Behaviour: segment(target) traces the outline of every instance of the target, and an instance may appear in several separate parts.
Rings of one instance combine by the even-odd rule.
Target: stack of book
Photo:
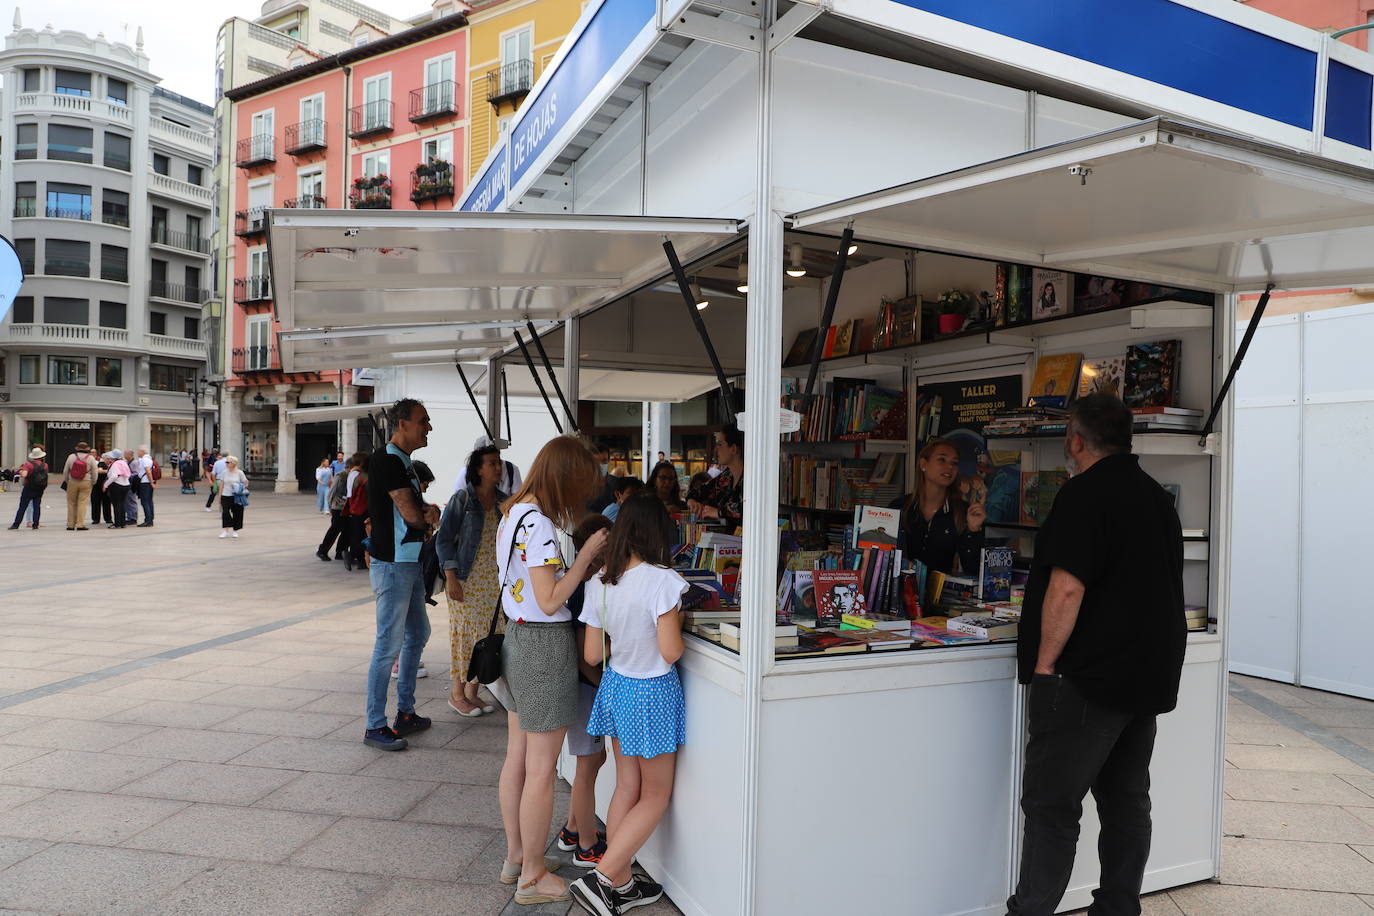
[[[786,382],[781,406],[802,413],[800,431],[783,435],[782,441],[807,442],[857,440],[871,438],[901,398],[901,392],[879,386],[873,379],[836,378],[825,382],[821,391],[809,397],[785,389],[794,389],[798,386],[791,379]]]
[[[864,641],[841,634],[837,629],[823,628],[814,629],[804,626],[797,626],[798,643],[794,646],[776,646],[775,651],[777,658],[790,658],[840,654],[861,653],[867,651],[868,645]]]
[[[777,623],[774,629],[774,642],[775,650],[796,647],[799,641],[799,630],[795,624],[789,624]],[[741,644],[741,628],[738,621],[732,622],[723,621],[719,625],[719,642],[727,648],[739,651]]]
[[[1135,432],[1184,431],[1200,431],[1203,420],[1203,411],[1198,409],[1152,406],[1132,408]]]
[[[1064,408],[1036,405],[1001,409],[995,412],[993,418],[984,426],[983,433],[985,437],[1011,436],[1062,435],[1066,429],[1068,410]]]
[[[1185,611],[1186,629],[1189,631],[1206,631],[1209,623],[1207,612],[1207,608],[1195,605],[1185,605]]]

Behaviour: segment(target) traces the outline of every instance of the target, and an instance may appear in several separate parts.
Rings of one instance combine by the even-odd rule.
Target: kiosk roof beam
[[[1205,447],[1227,396],[1266,310],[1274,286],[1271,282],[1266,287],[1257,303],[1235,356],[1199,435],[1199,444]]]
[[[514,331],[514,338],[522,354],[526,364],[544,401],[559,434],[563,434],[564,430],[545,388],[542,379],[537,370],[522,336],[518,331]]]
[[[570,425],[575,432],[580,431],[576,418],[563,392],[542,341],[533,323],[529,322],[527,327],[531,337],[539,353],[541,360],[568,419]]]
[[[812,395],[817,377],[824,342],[831,325],[846,267],[849,251],[853,238],[853,224],[846,226],[842,233],[831,281],[828,290],[821,324],[813,343],[808,375],[804,393],[808,397]]]
[[[686,308],[705,349],[717,378],[724,416],[733,425],[736,415],[733,404],[733,393],[704,322],[701,317],[688,279],[680,261],[672,241],[664,239],[663,246]]]

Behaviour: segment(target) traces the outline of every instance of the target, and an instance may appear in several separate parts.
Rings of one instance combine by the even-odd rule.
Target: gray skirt
[[[533,732],[546,732],[571,726],[578,718],[576,643],[571,622],[515,622],[508,620],[502,651],[503,675],[513,701],[511,711],[517,713],[523,730]]]

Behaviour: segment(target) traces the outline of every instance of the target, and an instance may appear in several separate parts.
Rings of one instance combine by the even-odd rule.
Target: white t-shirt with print
[[[622,675],[642,680],[668,674],[672,667],[663,658],[659,648],[657,630],[659,618],[679,606],[682,594],[687,588],[687,582],[675,571],[647,563],[642,563],[625,572],[615,586],[605,585],[598,574],[586,582],[584,604],[580,619],[586,625],[605,629],[611,644],[610,668]]]
[[[554,568],[556,578],[561,578],[565,570],[557,528],[535,505],[521,503],[513,505],[498,526],[496,545],[498,568],[505,589],[502,595],[503,609],[511,621],[548,622],[571,621],[571,613],[565,604],[552,615],[545,614],[538,606],[529,572],[531,568],[545,566]],[[512,535],[515,539],[515,548],[511,549]]]

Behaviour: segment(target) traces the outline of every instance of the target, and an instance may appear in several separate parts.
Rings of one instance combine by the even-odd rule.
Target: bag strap
[[[502,580],[496,599],[488,636],[494,635],[502,608],[502,599],[506,584],[510,564],[513,554],[518,533],[525,519],[537,510],[529,509],[518,520],[511,534],[511,544],[507,562],[506,573]]]

